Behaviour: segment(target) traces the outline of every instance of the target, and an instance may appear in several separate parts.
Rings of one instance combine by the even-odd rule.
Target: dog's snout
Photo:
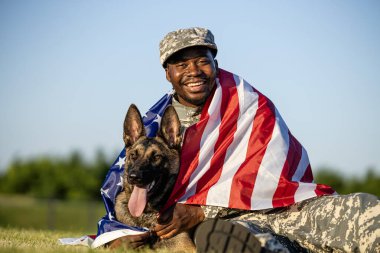
[[[131,179],[135,179],[133,180],[138,179],[138,177],[137,173],[133,172],[131,172],[130,174],[129,172],[129,178]]]
[[[129,183],[134,184],[141,184],[143,180],[143,176],[141,172],[142,171],[134,170],[130,170],[127,175],[127,179]]]

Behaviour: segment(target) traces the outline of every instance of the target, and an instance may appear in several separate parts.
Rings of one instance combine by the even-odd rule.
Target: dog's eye
[[[134,152],[129,155],[130,160],[135,161],[137,158],[137,154]]]
[[[161,161],[162,157],[161,155],[154,155],[153,158],[153,162],[155,163],[159,163]]]

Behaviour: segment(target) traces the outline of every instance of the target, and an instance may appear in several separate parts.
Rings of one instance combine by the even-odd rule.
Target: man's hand
[[[154,230],[160,239],[167,239],[172,237],[180,233],[188,230],[194,227],[205,219],[204,213],[201,207],[193,205],[188,205],[177,203],[174,207],[169,209],[158,218],[158,223],[155,227]]]
[[[135,249],[143,246],[147,244],[149,241],[151,235],[150,232],[146,232],[141,234],[124,236],[117,239],[108,243],[108,247],[111,249],[113,249],[121,247],[125,247]]]

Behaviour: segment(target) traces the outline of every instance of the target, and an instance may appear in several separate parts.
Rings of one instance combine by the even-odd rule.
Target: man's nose
[[[193,62],[194,63],[190,63],[188,66],[188,75],[191,76],[197,76],[201,74],[201,70],[197,64]]]

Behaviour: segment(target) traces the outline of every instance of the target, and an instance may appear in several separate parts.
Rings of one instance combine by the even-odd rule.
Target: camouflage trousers
[[[359,193],[354,194],[326,196],[310,199],[286,208],[278,209],[273,209],[269,212],[251,211],[229,220],[243,225],[250,229],[256,236],[261,241],[262,245],[277,252],[288,252],[280,245],[288,245],[283,239],[294,241],[308,251],[315,252],[380,252],[380,202],[378,197],[369,194]],[[292,252],[302,251],[294,250],[294,246]]]

